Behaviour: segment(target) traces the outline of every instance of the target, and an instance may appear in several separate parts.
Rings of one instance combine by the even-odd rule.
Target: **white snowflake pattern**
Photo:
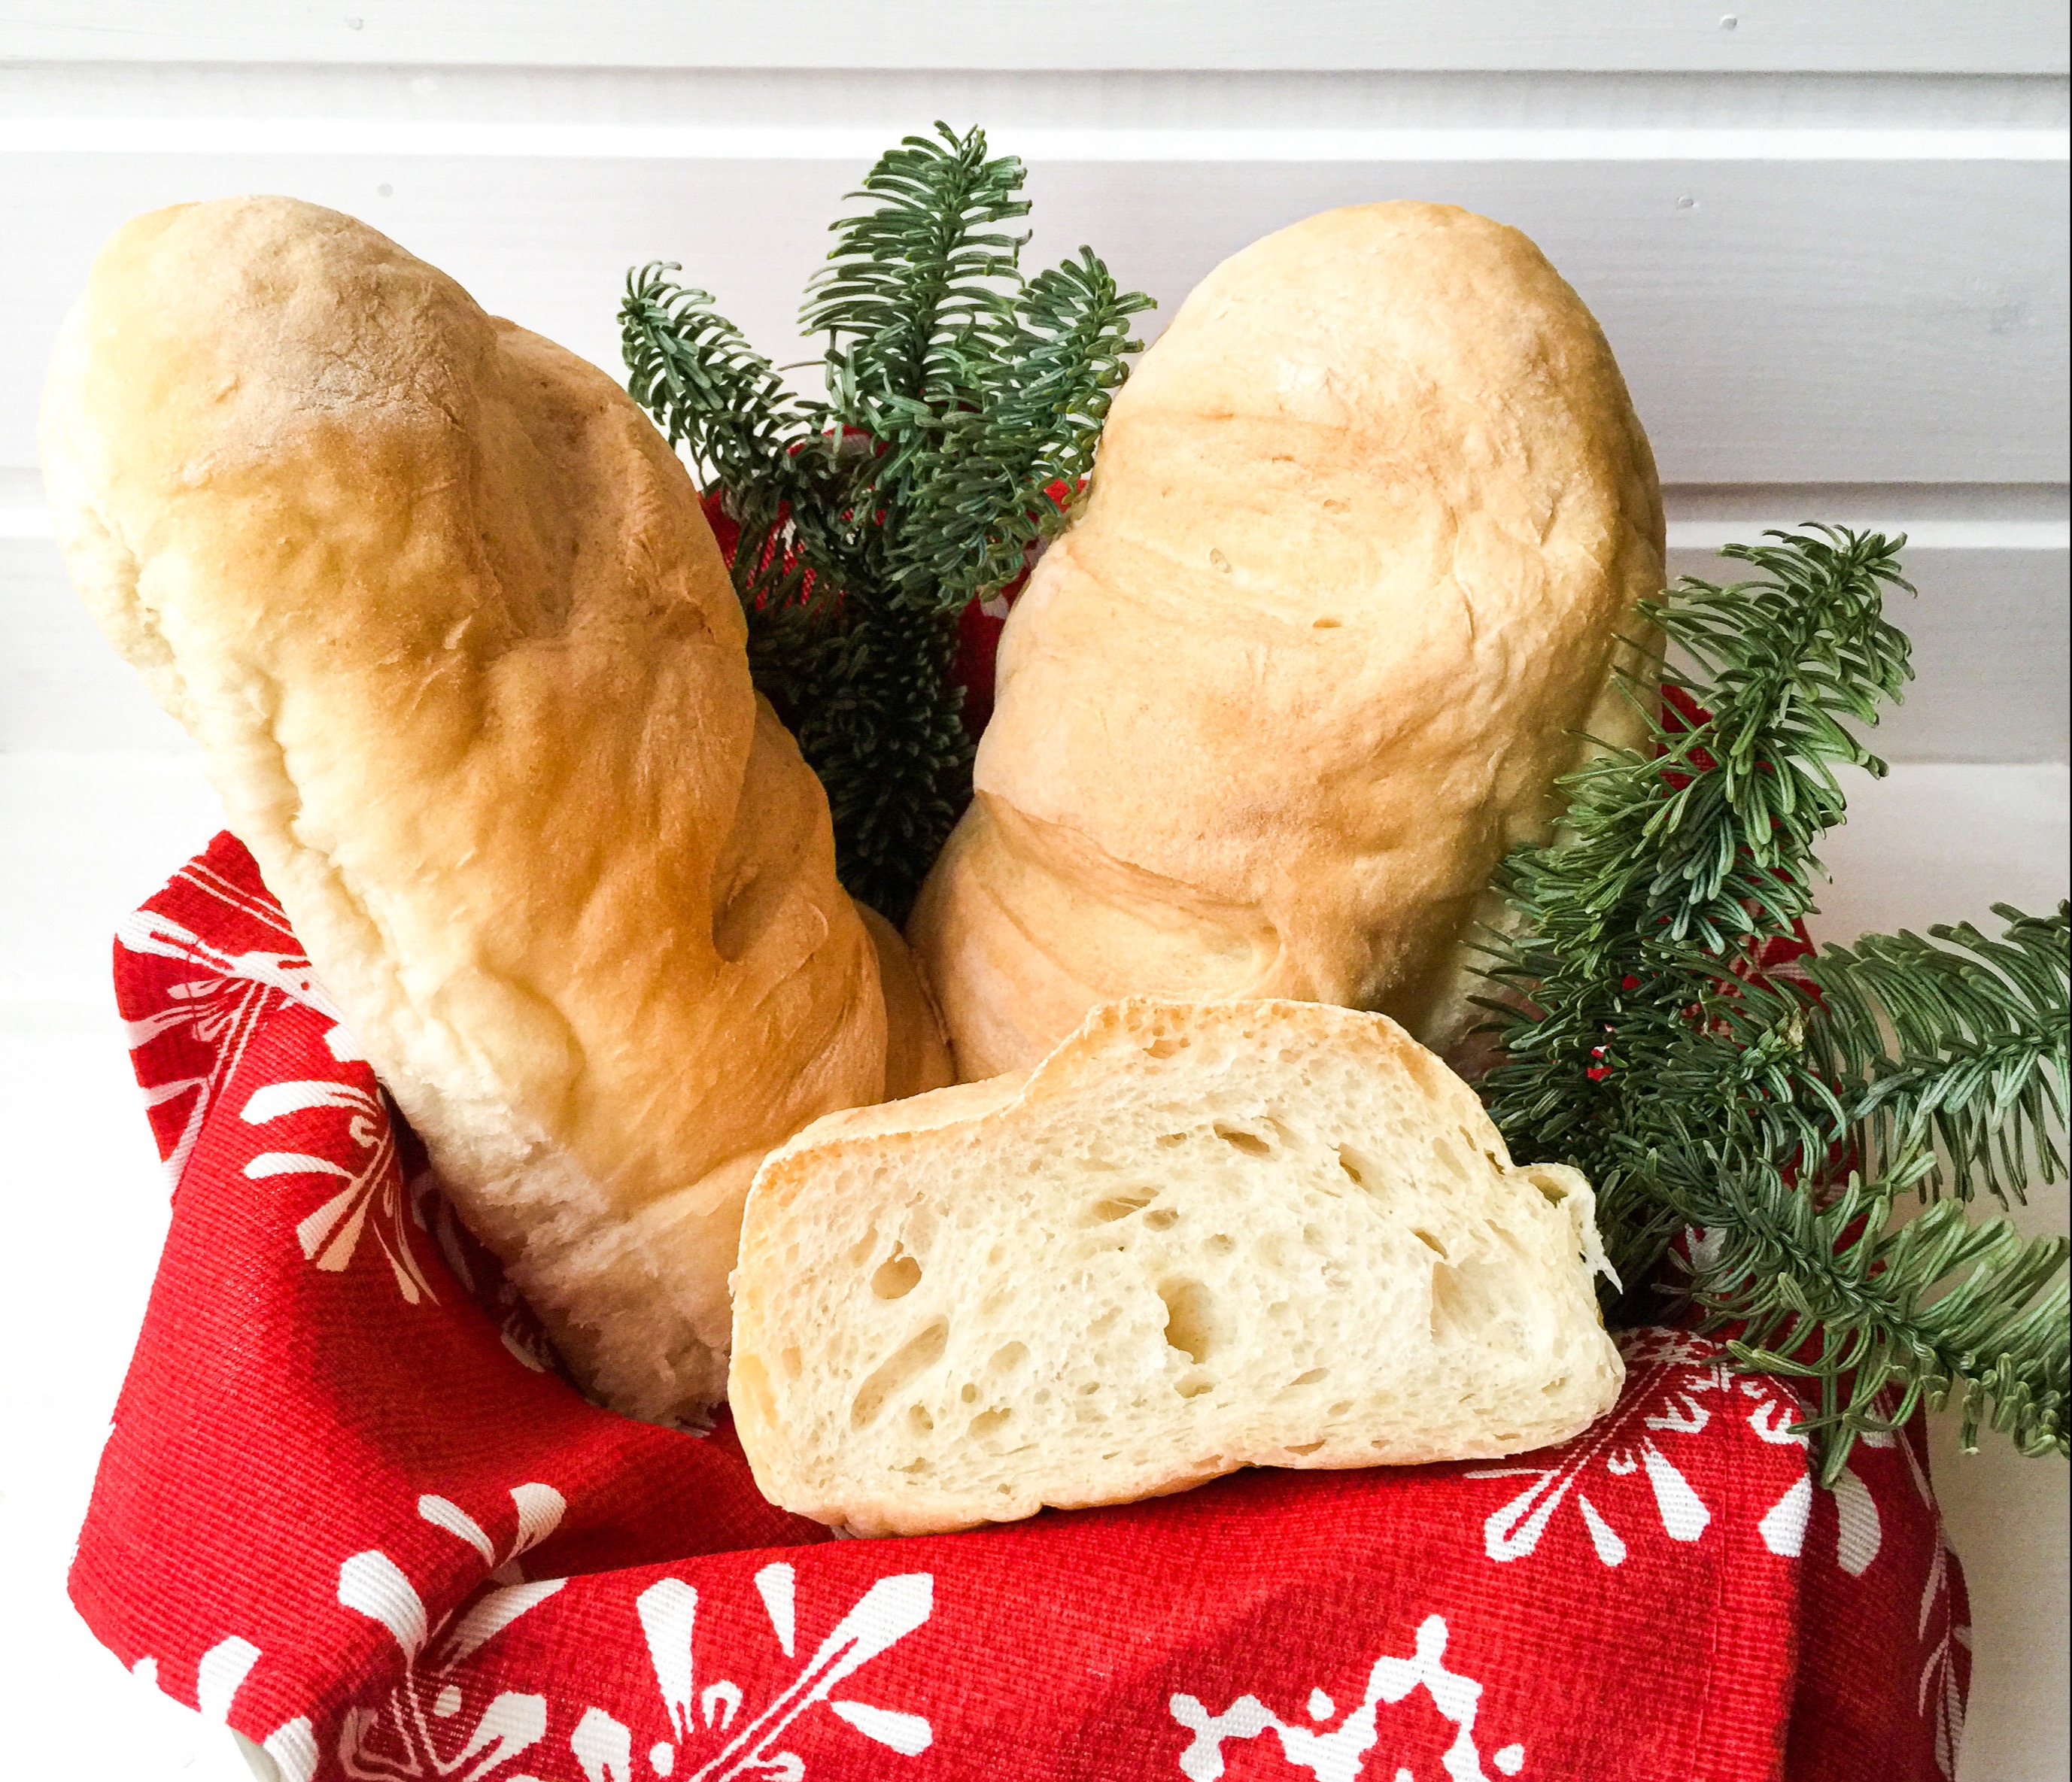
[[[1187,1782],[1214,1782],[1225,1775],[1224,1740],[1255,1739],[1268,1731],[1276,1735],[1285,1763],[1322,1782],[1355,1782],[1380,1738],[1379,1710],[1402,1702],[1420,1687],[1455,1734],[1439,1760],[1447,1782],[1490,1782],[1474,1737],[1483,1686],[1446,1669],[1444,1661],[1449,1630],[1444,1617],[1433,1613],[1417,1628],[1411,1657],[1383,1655],[1374,1662],[1361,1702],[1327,1729],[1285,1721],[1250,1693],[1239,1697],[1219,1714],[1212,1714],[1191,1694],[1174,1694],[1168,1704],[1174,1719],[1194,1735],[1178,1764]],[[1490,1759],[1501,1776],[1515,1776],[1524,1765],[1525,1748],[1515,1742],[1495,1751]],[[1312,1723],[1329,1722],[1337,1713],[1336,1704],[1320,1687],[1310,1691],[1305,1709]],[[1411,1769],[1398,1765],[1392,1782],[1419,1782]]]
[[[213,1053],[206,1075],[157,1083],[144,1092],[147,1108],[191,1094],[195,1098],[166,1165],[171,1181],[177,1188],[217,1093],[240,1060],[261,1016],[282,997],[327,1017],[344,1041],[342,1017],[323,991],[281,913],[266,900],[252,898],[198,859],[175,875],[282,936],[288,951],[230,952],[211,944],[183,926],[150,909],[138,909],[117,923],[117,944],[137,955],[165,958],[198,967],[202,975],[166,987],[167,1006],[142,1020],[125,1023],[127,1043],[134,1052],[168,1032],[188,1027]]]
[[[1734,1373],[1710,1346],[1677,1332],[1652,1328],[1633,1333],[1623,1344],[1631,1378],[1621,1404],[1549,1466],[1480,1468],[1466,1475],[1474,1479],[1530,1478],[1532,1484],[1488,1516],[1484,1525],[1485,1553],[1498,1564],[1519,1560],[1536,1552],[1554,1515],[1572,1498],[1596,1556],[1607,1568],[1620,1566],[1628,1556],[1631,1522],[1622,1532],[1606,1510],[1614,1501],[1608,1481],[1644,1475],[1663,1536],[1679,1544],[1700,1542],[1712,1525],[1712,1513],[1661,1438],[1700,1434],[1716,1415],[1746,1411],[1749,1427],[1766,1444],[1804,1446],[1804,1438],[1790,1431],[1799,1407],[1771,1381]],[[1607,1482],[1601,1504],[1583,1488],[1594,1470]]]
[[[1918,1713],[1934,1717],[1934,1758],[1944,1776],[1954,1778],[1964,1727],[1965,1702],[1956,1667],[1955,1648],[1972,1649],[1972,1629],[1955,1619],[1951,1569],[1954,1558],[1931,1484],[1910,1443],[1896,1440],[1918,1495],[1934,1517],[1934,1545],[1918,1609],[1917,1640],[1926,1648],[1918,1690]],[[1931,1646],[1928,1640],[1940,1604],[1942,1629]]]
[[[212,1050],[206,1074],[160,1082],[144,1092],[147,1107],[191,1095],[194,1097],[166,1166],[176,1188],[210,1112],[266,1014],[282,1000],[308,1008],[331,1023],[323,1037],[332,1057],[341,1063],[365,1061],[357,1041],[324,991],[278,906],[243,890],[199,859],[176,877],[282,938],[282,950],[225,951],[157,910],[138,909],[117,925],[117,942],[132,953],[171,959],[199,968],[201,975],[165,987],[166,1007],[126,1026],[132,1050],[183,1027]],[[360,1154],[355,1164],[304,1152],[265,1152],[247,1162],[242,1173],[255,1180],[283,1176],[330,1176],[345,1185],[295,1229],[304,1255],[319,1269],[335,1273],[348,1267],[364,1235],[372,1232],[406,1303],[437,1298],[409,1242],[392,1120],[376,1090],[332,1079],[269,1083],[249,1097],[240,1117],[257,1126],[315,1107],[346,1111],[347,1134]]]
[[[466,1712],[465,1665],[493,1638],[563,1588],[564,1579],[524,1582],[516,1558],[557,1527],[566,1505],[553,1488],[530,1483],[511,1491],[520,1513],[520,1537],[503,1561],[485,1532],[456,1505],[438,1497],[420,1498],[418,1515],[476,1548],[500,1588],[482,1595],[435,1640],[421,1595],[392,1558],[377,1549],[352,1556],[339,1570],[339,1601],[386,1628],[403,1656],[403,1676],[379,1707],[348,1710],[339,1737],[339,1763],[354,1782],[413,1782],[448,1777],[467,1782],[542,1782],[533,1768],[522,1774],[506,1768],[521,1758],[536,1767],[550,1719],[547,1695],[504,1690],[475,1712]],[[852,1674],[927,1621],[933,1608],[933,1575],[914,1572],[877,1579],[781,1688],[751,1714],[742,1686],[723,1675],[701,1685],[694,1662],[698,1591],[677,1578],[663,1578],[639,1596],[635,1606],[671,1737],[652,1742],[643,1755],[654,1776],[672,1778],[698,1745],[722,1743],[685,1782],[804,1782],[804,1761],[780,1743],[800,1717],[820,1706],[870,1740],[906,1756],[919,1753],[934,1740],[927,1719],[836,1694]],[[600,1706],[590,1706],[578,1721],[567,1745],[586,1782],[633,1782],[635,1759],[633,1730]],[[796,1657],[796,1571],[779,1562],[757,1571],[753,1580],[778,1645],[787,1659]]]
[[[424,1222],[421,1204],[414,1199],[406,1213],[393,1122],[376,1090],[335,1080],[307,1079],[278,1082],[261,1086],[248,1098],[240,1115],[245,1123],[259,1126],[312,1109],[329,1108],[347,1112],[346,1132],[360,1155],[350,1165],[331,1156],[296,1152],[265,1151],[247,1160],[241,1172],[250,1180],[288,1176],[331,1176],[345,1185],[294,1227],[302,1254],[320,1271],[338,1272],[349,1267],[363,1235],[371,1231],[388,1265],[401,1297],[410,1304],[438,1298],[408,1239],[408,1224]]]

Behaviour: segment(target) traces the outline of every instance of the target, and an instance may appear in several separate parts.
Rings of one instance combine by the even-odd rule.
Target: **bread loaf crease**
[[[105,245],[60,337],[41,426],[46,483],[73,581],[105,632],[199,744],[226,811],[383,1082],[425,1139],[440,1177],[545,1317],[578,1374],[609,1404],[644,1418],[697,1418],[723,1390],[731,1269],[743,1193],[762,1153],[820,1113],[879,1098],[894,1057],[904,1090],[944,1079],[947,1063],[926,998],[903,978],[890,1036],[880,953],[836,879],[825,796],[748,675],[743,618],[686,472],[634,404],[606,376],[542,338],[487,315],[450,279],[351,217],[284,198],[247,198],[177,207],[136,219]]]

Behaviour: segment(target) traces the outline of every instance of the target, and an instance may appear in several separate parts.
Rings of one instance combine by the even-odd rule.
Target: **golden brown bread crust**
[[[1096,1003],[1126,995],[1297,998],[1383,1011],[1444,1050],[1468,1024],[1462,939],[1502,852],[1548,836],[1557,812],[1551,784],[1582,758],[1579,729],[1607,741],[1638,741],[1637,716],[1611,684],[1634,602],[1662,585],[1663,521],[1652,457],[1608,346],[1583,304],[1523,235],[1455,207],[1400,202],[1333,211],[1265,238],[1222,265],[1195,290],[1114,403],[1083,515],[1046,555],[1011,614],[1000,647],[997,702],[975,766],[976,796],[923,891],[908,929],[967,1080],[1034,1064]]]
[[[825,797],[780,724],[750,687],[742,616],[686,473],[635,406],[604,374],[538,336],[486,315],[454,281],[350,217],[282,198],[186,206],[137,219],[106,244],[61,337],[45,398],[45,473],[74,581],[105,630],[200,744],[230,819],[470,1221],[508,1260],[583,1376],[611,1403],[640,1416],[694,1415],[721,1394],[739,1202],[760,1154],[821,1112],[878,1098],[886,1085],[886,1008],[871,939],[836,881]],[[930,1078],[931,1031],[894,1036],[905,1086]],[[925,1000],[902,992],[902,1019],[933,1025]]]

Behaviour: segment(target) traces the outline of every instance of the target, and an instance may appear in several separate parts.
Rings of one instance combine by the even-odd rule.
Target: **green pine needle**
[[[836,221],[829,264],[810,284],[801,322],[826,338],[824,398],[796,397],[703,293],[672,282],[666,262],[630,273],[621,318],[630,388],[709,486],[719,485],[742,532],[733,576],[750,621],[751,673],[788,723],[828,792],[843,883],[898,923],[970,794],[971,747],[950,677],[959,616],[972,597],[1020,574],[1030,549],[1063,526],[1137,342],[1128,318],[1152,306],[1141,294],[1121,293],[1090,248],[1027,281],[1019,269],[1025,237],[1000,227],[1029,213],[1020,162],[989,155],[985,134],[937,125],[934,138],[910,137],[878,161],[853,197],[865,207]]]
[[[1884,771],[1846,723],[1873,723],[1910,676],[1906,638],[1882,616],[1882,589],[1901,587],[1893,540],[1819,528],[1724,552],[1766,572],[1763,580],[1722,587],[1685,580],[1648,614],[1694,667],[1671,680],[1712,715],[1692,726],[1657,721],[1651,751],[1610,753],[1570,778],[1566,832],[1559,844],[1515,856],[1504,876],[1520,931],[1491,944],[1492,1011],[1507,1055],[1483,1084],[1493,1112],[1520,1160],[1574,1162],[1596,1180],[1606,1253],[1625,1281],[1649,1280],[1680,1231],[1700,1230],[1687,1288],[1744,1363],[1815,1382],[1823,1478],[1836,1477],[1856,1437],[1961,1393],[1967,1443],[1987,1419],[2029,1453],[2065,1451],[2068,1346],[2064,1240],[2021,1238],[2004,1219],[1972,1222],[1963,1205],[1982,1188],[2002,1201],[2062,1172],[2067,1071],[2067,912],[2040,918],[1999,905],[2005,931],[1992,939],[1967,925],[1860,940],[1766,975],[1756,968],[1765,948],[1811,911],[1819,836],[1844,816],[1838,765]],[[1933,1199],[1910,1220],[1897,1211],[1902,1195]]]

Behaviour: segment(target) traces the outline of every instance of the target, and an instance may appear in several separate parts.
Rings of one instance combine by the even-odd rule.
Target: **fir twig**
[[[1848,1102],[1848,1132],[1863,1168],[1875,1174],[1921,1147],[1932,1145],[1934,1163],[1922,1183],[1967,1200],[1983,1188],[2003,1203],[2024,1199],[2026,1184],[2055,1182],[2066,1168],[2058,1140],[2066,1119],[2068,1033],[2064,989],[2068,979],[2068,910],[2038,918],[2001,904],[1994,911],[2007,926],[2000,938],[1989,939],[1970,923],[1930,927],[1927,940],[1911,934],[1865,937],[1853,947],[1828,946],[1804,969],[1819,1000],[1819,1017],[1809,1023],[1808,1067]]]
[[[1913,1168],[1903,1164],[1897,1180],[1867,1185],[1854,1172],[1829,1203],[1766,1168],[1712,1148],[1692,1151],[1704,1171],[1669,1170],[1678,1209],[1701,1229],[1695,1290],[1714,1324],[1738,1330],[1727,1345],[1733,1358],[1752,1370],[1800,1377],[1810,1382],[1818,1408],[1799,1426],[1820,1438],[1822,1483],[1832,1484],[1860,1434],[1895,1428],[1920,1407],[1938,1409],[1957,1391],[1963,1409],[1960,1443],[1969,1451],[1987,1419],[2027,1455],[2066,1451],[2067,1379],[2066,1239],[2022,1237],[2004,1218],[1971,1224],[1955,1201],[1937,1202],[1905,1223],[1893,1223],[1893,1205]]]
[[[1963,1389],[1968,1438],[1986,1415],[2028,1452],[2063,1451],[2068,1345],[2062,1240],[2022,1238],[2003,1221],[1971,1223],[1960,1204],[1982,1187],[2003,1199],[2064,1168],[2056,1136],[2066,1107],[2067,915],[2035,918],[2002,905],[2000,939],[1963,926],[1861,940],[1766,977],[1767,949],[1792,938],[1821,873],[1814,846],[1844,812],[1837,765],[1884,770],[1844,722],[1871,723],[1909,677],[1906,638],[1882,617],[1881,589],[1901,586],[1893,541],[1820,528],[1724,553],[1764,569],[1766,579],[1725,587],[1681,581],[1649,614],[1695,666],[1670,680],[1710,716],[1655,721],[1653,752],[1610,755],[1572,777],[1566,837],[1508,862],[1505,881],[1522,929],[1494,946],[1490,975],[1507,996],[1490,1000],[1507,1055],[1484,1083],[1493,1113],[1521,1158],[1576,1162],[1597,1180],[1606,1252],[1625,1280],[1646,1279],[1679,1230],[1703,1228],[1690,1288],[1715,1320],[1742,1324],[1733,1352],[1745,1362],[1816,1381],[1824,1476],[1833,1478],[1856,1436]],[[1896,1197],[1947,1187],[1956,1197],[1895,1223]]]
[[[934,138],[909,137],[878,162],[854,194],[865,207],[837,220],[828,266],[810,285],[801,322],[826,337],[824,398],[796,398],[702,294],[670,281],[666,264],[631,273],[622,315],[631,388],[707,482],[720,484],[743,533],[734,578],[750,614],[751,671],[788,722],[828,791],[844,884],[898,922],[968,796],[972,748],[949,677],[959,616],[972,597],[1021,573],[1030,548],[1062,527],[1132,353],[1128,318],[1151,306],[1141,294],[1120,293],[1091,249],[1027,282],[1019,269],[1025,236],[1001,227],[1028,213],[1020,162],[989,155],[985,134],[938,125]]]

